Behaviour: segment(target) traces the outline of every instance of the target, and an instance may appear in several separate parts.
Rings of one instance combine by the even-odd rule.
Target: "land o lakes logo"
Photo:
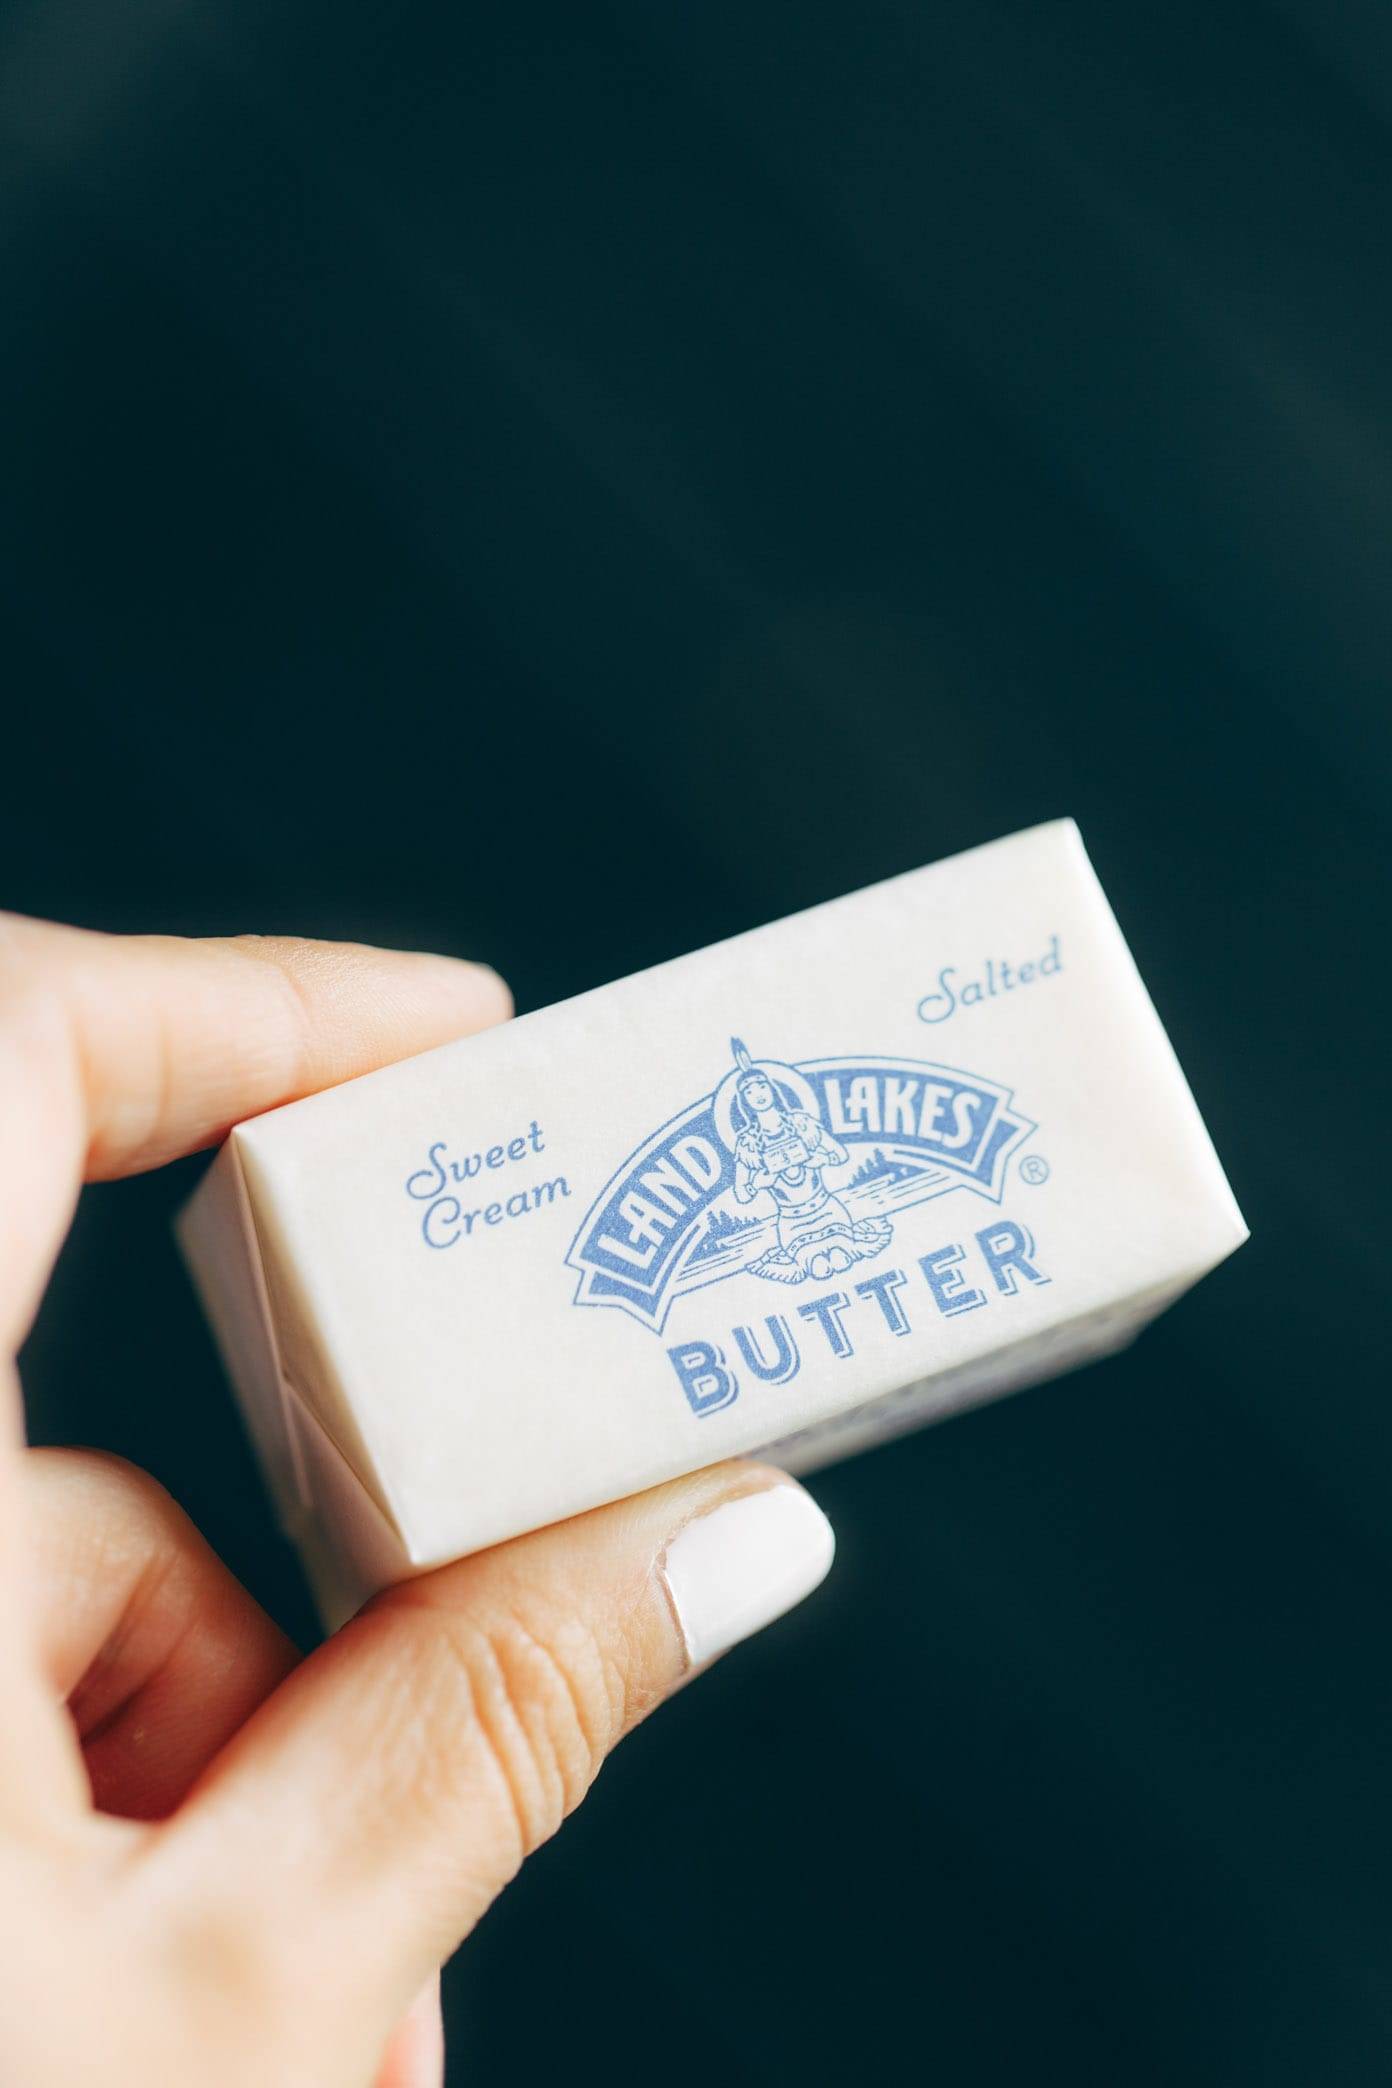
[[[745,1272],[779,1286],[821,1282],[881,1253],[894,1239],[894,1214],[963,1185],[999,1203],[1010,1156],[1037,1127],[1013,1108],[1013,1094],[994,1082],[939,1065],[888,1057],[826,1058],[796,1066],[752,1057],[742,1040],[731,1039],[733,1064],[715,1088],[669,1121],[626,1161],[597,1198],[569,1249],[566,1262],[579,1273],[576,1304],[617,1307],[659,1332],[677,1297]]]

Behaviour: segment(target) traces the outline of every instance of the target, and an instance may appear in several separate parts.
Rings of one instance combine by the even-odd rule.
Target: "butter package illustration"
[[[1057,821],[970,851],[271,1112],[235,1129],[180,1220],[181,1239],[276,1498],[331,1619],[386,1582],[730,1456],[756,1451],[798,1472],[1113,1350],[1243,1241],[1247,1232],[1184,1079],[1071,821]]]

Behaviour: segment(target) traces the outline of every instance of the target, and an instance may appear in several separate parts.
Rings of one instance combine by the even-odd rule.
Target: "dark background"
[[[645,1728],[460,1955],[446,1987],[458,2080],[541,2083],[597,2059],[631,2080],[1304,2087],[1383,2083],[1392,2064],[1392,1443],[1385,1348],[1385,1004],[1392,501],[1392,17],[1374,0],[1113,0],[835,7],[710,4],[456,8],[437,0],[10,0],[0,11],[0,673],[6,686],[0,888],[9,906],[114,929],[299,930],[482,954],[511,976],[524,1009],[1060,811],[1076,814],[1252,1223],[1254,1242],[1120,1359],[830,1472],[816,1483],[842,1542],[829,1590]],[[194,1168],[88,1195],[25,1361],[36,1436],[110,1444],[155,1469],[282,1620],[312,1629],[167,1232]]]

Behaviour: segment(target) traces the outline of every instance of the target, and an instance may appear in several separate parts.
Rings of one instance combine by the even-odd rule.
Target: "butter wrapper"
[[[1196,1106],[1071,822],[1065,819],[965,853],[274,1111],[235,1128],[180,1220],[180,1236],[279,1506],[331,1620],[381,1584],[727,1457],[756,1450],[798,1472],[1115,1349],[1247,1236]]]

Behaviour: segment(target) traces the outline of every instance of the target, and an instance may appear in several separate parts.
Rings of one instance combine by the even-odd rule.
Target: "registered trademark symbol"
[[[1029,1154],[1020,1163],[1019,1170],[1020,1178],[1028,1184],[1037,1186],[1047,1181],[1050,1175],[1049,1162],[1040,1154]]]

